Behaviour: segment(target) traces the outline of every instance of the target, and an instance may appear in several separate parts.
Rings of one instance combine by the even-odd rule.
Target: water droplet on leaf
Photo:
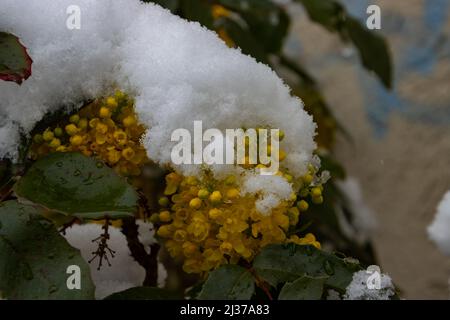
[[[58,288],[54,285],[52,285],[48,288],[48,292],[50,293],[54,293],[59,290],[58,289]]]
[[[30,280],[32,280],[34,276],[31,268],[29,264],[25,263],[22,263],[21,268],[22,266],[22,273],[25,279]]]
[[[328,260],[324,262],[324,268],[326,273],[331,276],[332,275],[335,273],[333,265],[328,261]]]

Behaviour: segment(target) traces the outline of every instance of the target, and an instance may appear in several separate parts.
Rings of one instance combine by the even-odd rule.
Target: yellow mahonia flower
[[[274,243],[287,243],[291,242],[302,245],[312,245],[320,249],[320,244],[311,233],[302,238],[290,233],[294,230],[299,221],[301,212],[308,209],[307,197],[322,196],[322,188],[315,177],[315,169],[308,172],[310,178],[300,177],[296,178],[280,171],[280,176],[290,183],[299,185],[303,195],[292,194],[289,200],[283,201],[267,215],[261,214],[255,208],[256,195],[240,194],[239,181],[236,177],[231,175],[220,181],[213,178],[206,174],[201,177],[185,177],[175,172],[169,173],[166,177],[166,187],[163,198],[159,201],[161,209],[159,219],[155,220],[157,228],[157,235],[163,239],[170,255],[182,261],[184,271],[190,273],[205,273],[225,263],[237,263],[241,258],[250,262],[264,246]],[[305,180],[309,181],[308,185]]]
[[[33,139],[30,154],[31,159],[37,159],[51,152],[79,152],[87,156],[92,156],[104,161],[108,165],[112,167],[120,174],[128,176],[139,176],[141,172],[140,168],[149,161],[145,150],[141,145],[140,140],[146,128],[138,122],[133,107],[133,100],[121,91],[116,91],[114,96],[98,99],[82,108],[76,113],[63,120],[53,128],[48,128],[41,133],[36,134]]]

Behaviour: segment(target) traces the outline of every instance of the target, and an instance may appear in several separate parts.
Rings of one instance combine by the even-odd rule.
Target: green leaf
[[[273,286],[277,286],[280,283],[287,282],[291,282],[302,276],[317,277],[323,276],[327,277],[325,284],[343,292],[351,281],[354,272],[362,268],[357,264],[348,262],[334,255],[318,249],[312,246],[290,244],[288,245],[270,245],[264,248],[259,255],[255,258],[253,266],[256,270],[257,274]]]
[[[62,236],[57,232],[52,223],[42,217],[37,209],[31,206],[19,204],[15,201],[0,202],[0,290],[6,299],[94,299],[94,287],[90,277],[90,271],[88,266],[81,256],[78,250],[70,246]],[[81,289],[68,290],[66,282],[70,274],[65,273],[70,265],[77,265],[81,271]]]
[[[266,53],[272,53],[279,52],[282,47],[285,38],[287,34],[290,23],[289,16],[282,7],[275,4],[271,1],[265,0],[250,0],[246,1],[236,0],[219,0],[218,3],[238,14],[242,20],[246,23],[246,29],[255,39],[259,45],[263,48]]]
[[[324,284],[327,278],[328,277],[315,277],[303,276],[292,282],[288,282],[283,286],[277,300],[318,300],[322,297]]]
[[[32,61],[26,50],[26,48],[22,45],[17,37],[11,34],[3,32],[0,32],[0,80],[13,81],[20,84],[31,75],[31,67]]]
[[[392,64],[387,43],[383,38],[367,28],[355,19],[348,15],[343,6],[334,0],[296,0],[304,6],[311,20],[322,25],[330,31],[339,33],[343,39],[350,38],[358,50],[364,67],[368,70],[373,71],[380,79],[385,87],[392,88]]]
[[[137,206],[138,196],[134,189],[127,183],[125,179],[119,176],[102,162],[85,156],[79,153],[54,153],[35,162],[13,188],[19,197],[43,206],[53,211],[68,215],[72,215],[81,219],[101,219],[105,217],[115,219],[133,216]]]
[[[358,49],[363,65],[367,69],[375,72],[382,81],[386,88],[392,88],[392,65],[390,56],[388,46],[385,40],[374,32],[370,31],[355,19],[347,17],[345,24],[349,37]]]
[[[240,24],[229,18],[221,19],[217,27],[225,28],[224,29],[237,46],[241,49],[243,53],[251,56],[260,62],[267,63],[267,57],[266,53],[261,45],[247,29],[243,28]]]
[[[118,292],[104,298],[106,300],[173,300],[180,299],[180,297],[174,293],[160,288],[154,287],[135,287],[119,292]]]
[[[335,31],[340,29],[343,23],[346,14],[344,8],[340,4],[335,1],[331,0],[296,0],[304,6],[311,20],[315,22],[320,24],[326,28],[331,31]]]
[[[191,0],[183,0],[181,3],[181,9],[184,17],[189,20],[198,22],[202,25],[210,29],[213,29],[213,18],[211,12],[211,5],[205,1]]]
[[[253,278],[250,272],[245,268],[235,265],[225,265],[209,273],[208,277],[198,297],[201,300],[249,300],[255,291]]]

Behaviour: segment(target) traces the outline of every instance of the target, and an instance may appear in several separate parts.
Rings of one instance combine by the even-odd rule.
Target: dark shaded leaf
[[[198,296],[198,299],[203,300],[243,300],[250,299],[255,290],[254,283],[251,273],[245,268],[235,265],[225,265],[209,273],[208,277],[203,286],[202,290]]]
[[[53,211],[75,216],[81,219],[100,219],[107,216],[113,219],[133,216],[137,206],[138,196],[134,189],[127,183],[125,179],[119,176],[102,162],[85,156],[79,153],[53,153],[35,162],[13,188],[19,197],[43,206]]]
[[[392,88],[392,64],[389,51],[388,46],[385,40],[374,32],[369,30],[357,20],[349,16],[342,5],[333,0],[296,0],[304,6],[311,20],[322,25],[330,31],[338,32],[343,39],[349,38],[354,44],[358,50],[360,56],[364,67],[369,70],[374,72],[380,79],[385,87]]]
[[[222,19],[219,24],[219,27],[224,29],[237,46],[241,49],[243,53],[251,56],[260,62],[267,63],[267,56],[263,48],[248,30],[246,30],[239,24],[231,19]]]
[[[277,300],[318,300],[322,297],[324,284],[328,277],[314,277],[304,276],[299,278],[292,282],[288,282],[283,286]]]
[[[271,1],[265,0],[251,0],[247,1],[235,0],[219,0],[218,3],[238,14],[245,21],[248,32],[253,36],[266,53],[272,53],[279,52],[284,42],[290,24],[290,20],[289,16],[282,7],[275,4]]]
[[[346,29],[350,38],[358,49],[363,65],[367,69],[375,72],[382,81],[385,87],[390,88],[392,87],[392,65],[390,56],[388,46],[385,40],[374,32],[369,30],[355,19],[348,17],[345,23]]]
[[[191,0],[182,0],[181,3],[181,8],[182,14],[186,19],[199,22],[202,25],[210,29],[213,29],[213,18],[211,12],[211,5],[207,1]]]
[[[6,299],[94,299],[94,287],[90,277],[90,271],[88,266],[81,256],[78,250],[70,246],[67,242],[57,231],[52,223],[44,218],[35,207],[20,204],[14,201],[0,203],[0,290]],[[66,282],[69,276],[66,272],[69,265],[77,265],[81,271],[81,289],[68,290]]]
[[[359,264],[349,263],[334,255],[318,249],[312,246],[305,246],[291,244],[287,245],[270,245],[264,248],[259,255],[255,258],[253,266],[256,270],[257,274],[273,286],[277,286],[280,283],[294,281],[300,277],[306,276],[313,277],[327,277],[325,284],[337,290],[343,292],[351,281],[354,272],[360,270]]]

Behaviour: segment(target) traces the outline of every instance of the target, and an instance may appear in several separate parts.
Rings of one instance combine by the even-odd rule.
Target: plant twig
[[[158,263],[157,258],[160,247],[157,243],[150,245],[150,254],[147,253],[143,244],[139,240],[138,226],[135,218],[131,218],[127,219],[123,219],[122,232],[126,237],[129,249],[130,249],[132,257],[145,269],[146,275],[143,284],[145,286],[157,286],[158,270]]]
[[[106,261],[110,267],[111,265],[110,261],[107,254],[111,254],[110,255],[113,259],[116,252],[108,247],[107,241],[111,238],[108,232],[110,222],[108,218],[106,218],[105,223],[102,228],[105,231],[97,238],[92,240],[92,242],[96,242],[98,243],[98,247],[96,251],[92,252],[93,256],[94,255],[92,259],[88,261],[90,263],[96,259],[98,256],[99,260],[99,264],[97,268],[97,270],[101,270],[103,260],[107,260]]]

